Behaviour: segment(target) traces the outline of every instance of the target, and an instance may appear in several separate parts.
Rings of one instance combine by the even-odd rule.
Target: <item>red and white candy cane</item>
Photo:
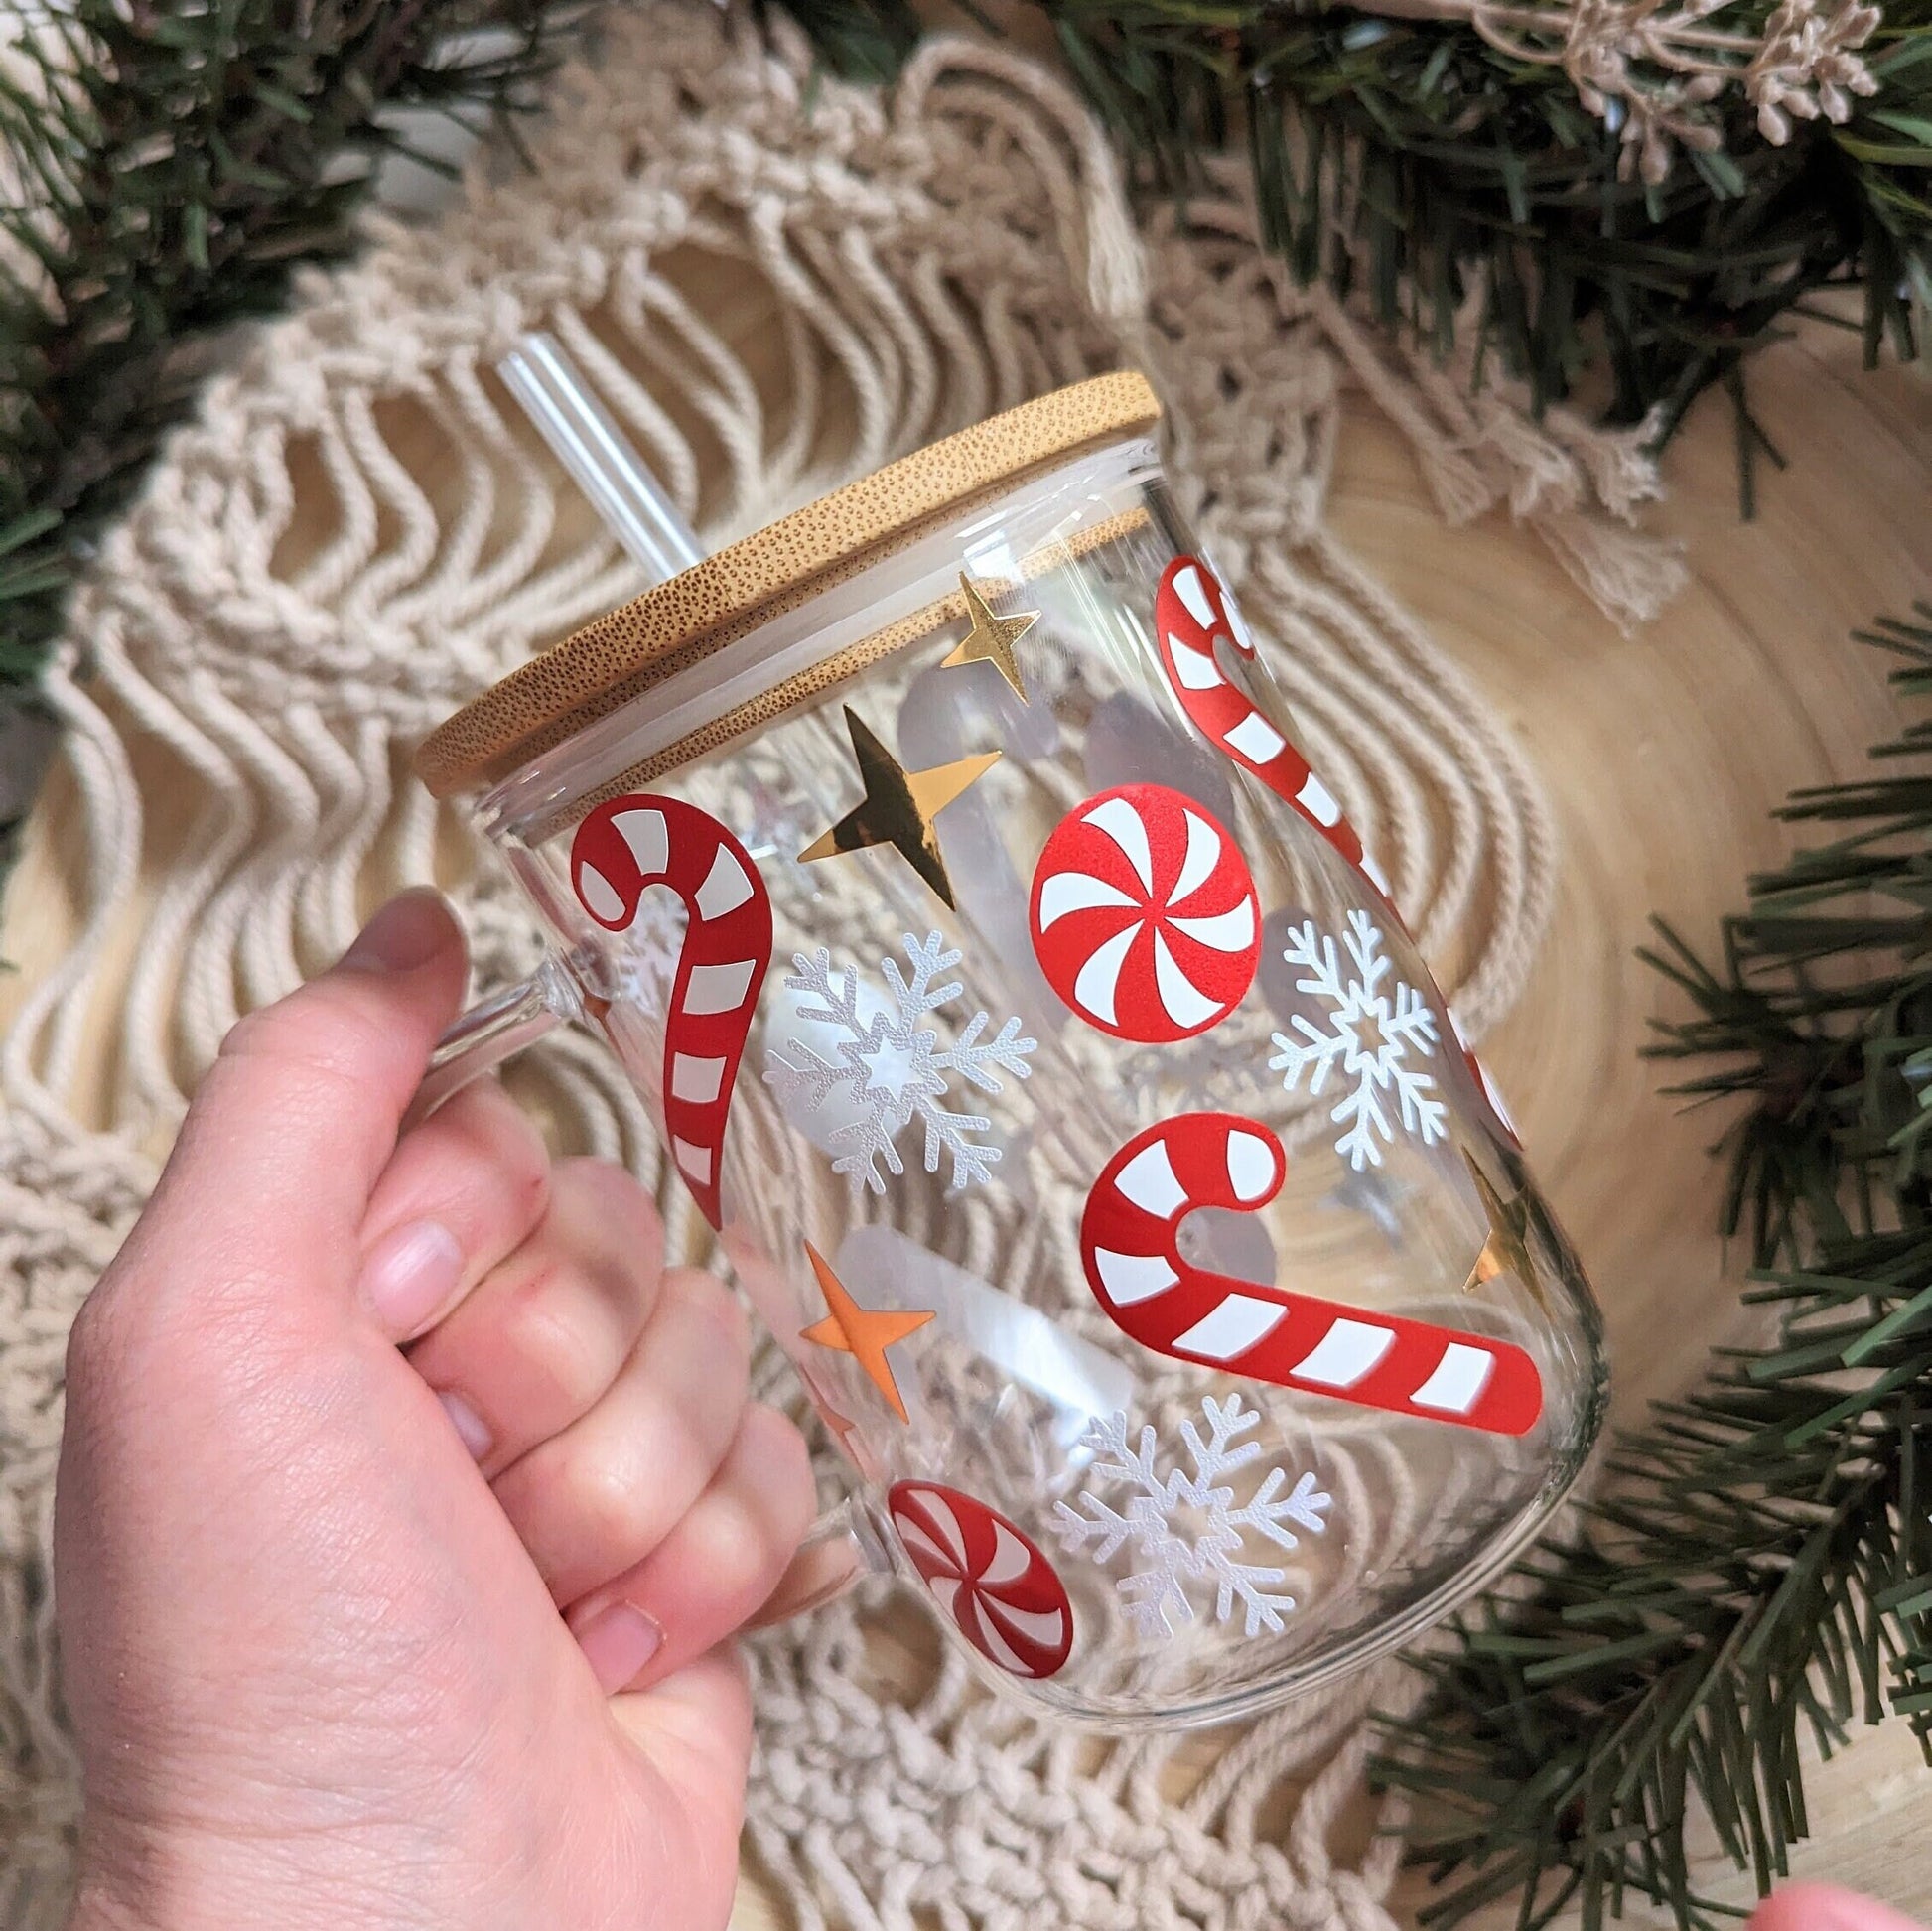
[[[766,889],[749,853],[726,827],[702,809],[671,796],[632,793],[601,805],[581,822],[571,847],[571,878],[577,897],[597,924],[616,933],[631,926],[647,887],[665,885],[682,899],[689,917],[664,1028],[663,1107],[674,1163],[712,1227],[721,1226],[720,1173],[729,1103],[772,946],[772,916]]]
[[[1225,673],[1215,654],[1217,640],[1246,662],[1256,661],[1256,647],[1237,612],[1206,565],[1196,557],[1174,557],[1163,575],[1156,597],[1156,627],[1162,659],[1174,695],[1191,721],[1219,748],[1286,800],[1386,897],[1388,890],[1336,800],[1300,752]]]
[[[1197,1267],[1181,1255],[1177,1234],[1187,1215],[1203,1207],[1256,1212],[1281,1191],[1287,1160],[1277,1135],[1260,1123],[1229,1113],[1193,1113],[1164,1121],[1135,1136],[1112,1157],[1088,1195],[1081,1226],[1081,1254],[1089,1285],[1111,1318],[1131,1337],[1155,1352],[1284,1387],[1323,1394],[1361,1405],[1512,1436],[1526,1434],[1542,1411],[1541,1377],[1531,1356],[1511,1343],[1238,1280]]]

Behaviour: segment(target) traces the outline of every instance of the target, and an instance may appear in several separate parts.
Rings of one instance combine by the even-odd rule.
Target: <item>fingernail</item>
[[[341,963],[348,970],[402,972],[418,967],[449,941],[451,919],[440,894],[421,887],[401,895],[379,909],[345,953]]]
[[[397,1340],[412,1338],[453,1296],[461,1279],[465,1256],[455,1236],[439,1222],[426,1219],[404,1224],[381,1237],[364,1259],[358,1286],[362,1298],[384,1330]]]
[[[473,1458],[480,1462],[487,1453],[492,1444],[491,1433],[478,1411],[461,1394],[443,1390],[438,1397],[456,1432]]]
[[[662,1631],[654,1620],[630,1604],[620,1600],[609,1604],[571,1627],[605,1694],[614,1694],[632,1681],[643,1669],[662,1644]]]

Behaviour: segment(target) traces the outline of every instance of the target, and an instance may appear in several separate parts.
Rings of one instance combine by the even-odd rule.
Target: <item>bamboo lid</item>
[[[1149,427],[1160,417],[1159,401],[1141,373],[1119,370],[1032,400],[911,454],[749,535],[567,637],[483,693],[440,726],[416,752],[415,770],[437,797],[488,784],[658,682],[916,538],[934,523],[1010,486],[1018,478],[1102,441]]]

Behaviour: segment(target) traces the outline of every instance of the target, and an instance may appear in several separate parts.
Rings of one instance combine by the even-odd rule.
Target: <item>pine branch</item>
[[[1379,1773],[1419,1799],[1418,1855],[1452,1885],[1423,1915],[1450,1926],[1487,1901],[1520,1892],[1524,1931],[1575,1907],[1593,1926],[1633,1892],[1669,1908],[1683,1927],[1709,1927],[1735,1911],[1696,1892],[1685,1848],[1686,1818],[1700,1805],[1729,1857],[1767,1890],[1808,1826],[1799,1751],[1807,1735],[1829,1752],[1855,1724],[1903,1714],[1932,1755],[1932,782],[1913,770],[1794,795],[1782,817],[1840,832],[1750,885],[1751,910],[1725,925],[1725,972],[1711,972],[1669,932],[1650,958],[1688,993],[1698,1017],[1662,1029],[1659,1055],[1720,1063],[1676,1091],[1751,1102],[1732,1132],[1725,1232],[1748,1225],[1759,1265],[1748,1300],[1776,1310],[1775,1338],[1763,1347],[1719,1350],[1697,1390],[1618,1442],[1577,1541],[1541,1546],[1524,1566],[1525,1597],[1492,1598],[1458,1624],[1451,1647],[1422,1662],[1434,1690],[1424,1716],[1395,1729]],[[1932,605],[1915,624],[1886,620],[1864,639],[1899,656],[1891,682],[1905,696],[1932,695]],[[1923,721],[1872,754],[1885,760],[1932,747]]]
[[[517,105],[549,62],[545,35],[568,11],[554,0],[313,0],[301,7],[261,0],[189,10],[145,0],[73,0],[24,25],[0,66],[0,704],[22,704],[57,633],[75,563],[133,493],[161,435],[184,413],[215,332],[276,307],[296,266],[345,255],[381,159],[404,148],[392,116],[401,107],[470,114]],[[0,872],[16,827],[0,824]]]
[[[1747,355],[1823,290],[1863,283],[1868,359],[1888,341],[1902,358],[1917,353],[1910,292],[1932,293],[1932,0],[1891,0],[1870,63],[1880,93],[1858,103],[1847,126],[1803,120],[1782,148],[1763,141],[1749,106],[1734,92],[1705,111],[1720,146],[1682,156],[1662,184],[1620,179],[1618,118],[1592,115],[1562,66],[1533,66],[1497,50],[1469,25],[1272,0],[1035,0],[1071,72],[1147,192],[1184,199],[1203,182],[1202,156],[1245,147],[1263,237],[1307,282],[1321,276],[1440,352],[1465,325],[1476,329],[1478,354],[1526,380],[1539,407],[1569,395],[1587,370],[1606,378],[1613,421],[1654,421],[1661,442],[1705,387],[1734,383]],[[871,76],[894,70],[917,28],[907,0],[783,0],[836,69]],[[1743,455],[1776,458],[1734,386]],[[1741,30],[1761,30],[1776,0],[1756,0],[1734,16]]]

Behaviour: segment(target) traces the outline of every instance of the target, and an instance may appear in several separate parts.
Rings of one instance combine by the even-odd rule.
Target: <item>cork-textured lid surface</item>
[[[665,677],[915,537],[923,528],[1041,467],[1104,440],[1151,426],[1162,413],[1153,389],[1139,372],[1119,370],[1036,398],[913,453],[777,520],[576,631],[485,691],[439,727],[416,753],[416,772],[438,797],[490,782]]]

